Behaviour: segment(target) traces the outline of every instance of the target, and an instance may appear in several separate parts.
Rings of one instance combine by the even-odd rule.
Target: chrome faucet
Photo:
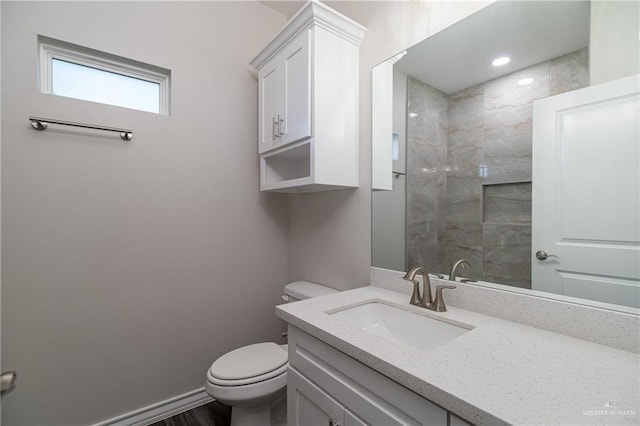
[[[445,305],[442,293],[444,289],[454,289],[457,287],[450,285],[440,285],[436,286],[436,295],[435,300],[432,299],[431,290],[431,283],[427,272],[421,267],[413,267],[402,278],[413,283],[414,287],[410,302],[413,305],[422,307],[439,312],[446,312],[446,305]],[[419,282],[416,278],[416,275],[423,275],[423,296],[420,295]]]
[[[468,267],[469,269],[471,268],[471,264],[466,260],[465,259],[461,259],[454,263],[450,271],[449,278],[450,281],[455,281],[456,279],[456,275],[458,267],[464,268]]]

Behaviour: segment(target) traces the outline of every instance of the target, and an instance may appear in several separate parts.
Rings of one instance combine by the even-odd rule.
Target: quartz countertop
[[[438,405],[476,425],[512,424],[517,425],[541,425],[640,424],[640,355],[465,310],[449,307],[447,312],[440,313],[409,305],[407,295],[380,288],[370,286],[278,306],[275,311],[280,318],[357,360]],[[428,353],[389,340],[328,315],[341,307],[354,306],[373,301],[381,301],[418,314],[473,327],[470,331]]]

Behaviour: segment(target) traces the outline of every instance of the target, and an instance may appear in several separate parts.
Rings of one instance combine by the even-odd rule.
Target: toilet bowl
[[[288,362],[286,345],[278,345],[272,342],[264,342],[241,347],[225,354],[218,358],[207,372],[206,391],[215,399],[232,407],[231,426],[242,426],[271,425],[271,416],[273,411],[287,412],[280,406],[286,402],[285,396]],[[300,281],[285,285],[284,299],[290,302],[335,293],[333,289],[310,282]]]

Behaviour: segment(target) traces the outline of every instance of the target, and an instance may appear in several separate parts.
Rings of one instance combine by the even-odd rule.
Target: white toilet
[[[271,342],[254,344],[238,348],[223,355],[213,363],[207,374],[206,390],[213,398],[232,407],[231,426],[271,426],[271,412],[278,405],[283,404],[285,400],[286,378],[288,365],[286,344],[281,346]],[[335,293],[336,290],[314,283],[303,281],[298,281],[285,285],[283,298],[289,302]]]

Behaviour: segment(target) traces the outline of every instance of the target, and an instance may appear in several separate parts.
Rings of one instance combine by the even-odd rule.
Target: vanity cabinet
[[[359,47],[365,28],[315,0],[305,5],[250,64],[258,71],[259,100],[258,113],[258,151],[260,158],[260,190],[265,191],[292,192],[307,192],[358,186],[359,141],[358,125]]]
[[[344,354],[296,328],[289,325],[289,360],[290,364],[287,387],[287,401],[289,425],[387,425],[412,425],[447,426],[449,413],[445,410]]]

